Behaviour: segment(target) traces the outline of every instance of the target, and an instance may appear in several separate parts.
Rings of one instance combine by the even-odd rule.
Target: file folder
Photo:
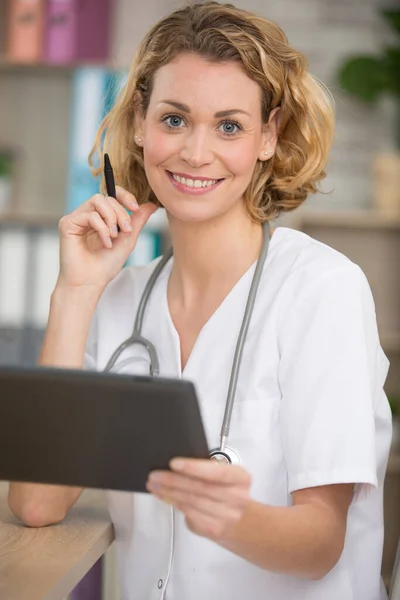
[[[43,60],[43,44],[45,12],[45,0],[10,0],[8,24],[8,39],[7,58],[10,62],[19,63],[35,63]]]
[[[0,230],[0,327],[4,328],[15,327],[23,327],[26,319],[27,302],[28,294],[28,270],[30,246],[29,239],[27,232],[22,229],[9,228],[11,229]]]
[[[33,249],[32,247],[34,271],[34,286],[31,292],[32,297],[31,302],[29,318],[29,323],[35,330],[44,330],[47,325],[50,307],[50,300],[57,281],[59,270],[59,238],[57,230],[50,230],[39,233],[36,237]]]
[[[111,0],[48,0],[48,4],[46,20],[46,60],[51,63],[81,63],[87,61],[97,61],[102,62],[106,61],[109,55],[111,20]]]

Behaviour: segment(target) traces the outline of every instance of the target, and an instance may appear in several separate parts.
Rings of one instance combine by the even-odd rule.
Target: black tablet
[[[148,473],[155,469],[167,469],[170,458],[178,456],[200,458],[208,458],[207,443],[194,386],[191,382],[177,379],[145,377],[40,367],[34,368],[0,367],[0,480],[34,482],[144,492]]]

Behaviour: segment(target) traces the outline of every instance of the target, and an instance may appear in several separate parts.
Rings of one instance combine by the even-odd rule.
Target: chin
[[[211,221],[221,216],[225,211],[218,212],[214,210],[210,210],[210,207],[177,206],[176,206],[169,203],[163,205],[169,217],[177,221],[190,224]]]

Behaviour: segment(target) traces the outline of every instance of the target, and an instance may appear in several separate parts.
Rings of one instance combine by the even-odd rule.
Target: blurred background
[[[123,85],[137,44],[150,26],[161,17],[185,3],[171,0],[28,0],[1,0],[0,9],[0,364],[35,365],[48,315],[49,300],[58,272],[58,219],[98,191],[98,182],[90,174],[87,159],[97,127]],[[311,196],[299,210],[278,220],[275,225],[297,228],[346,254],[364,269],[373,291],[382,346],[391,363],[386,389],[394,416],[393,446],[386,479],[385,496],[386,535],[382,573],[388,586],[400,529],[400,275],[400,4],[390,0],[244,0],[231,3],[268,17],[282,27],[293,46],[307,55],[310,71],[328,86],[336,100],[336,134],[322,191],[330,193]],[[168,241],[165,216],[160,210],[150,221],[128,263],[143,264],[160,254]],[[103,570],[103,598],[114,598],[115,578],[112,566]],[[83,600],[95,597],[81,587],[76,593]]]

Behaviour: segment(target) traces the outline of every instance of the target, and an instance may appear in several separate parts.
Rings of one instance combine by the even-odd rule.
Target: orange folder
[[[31,63],[40,62],[43,58],[44,33],[45,11],[45,0],[10,0],[8,23],[8,44],[6,56],[10,62],[19,63]]]

